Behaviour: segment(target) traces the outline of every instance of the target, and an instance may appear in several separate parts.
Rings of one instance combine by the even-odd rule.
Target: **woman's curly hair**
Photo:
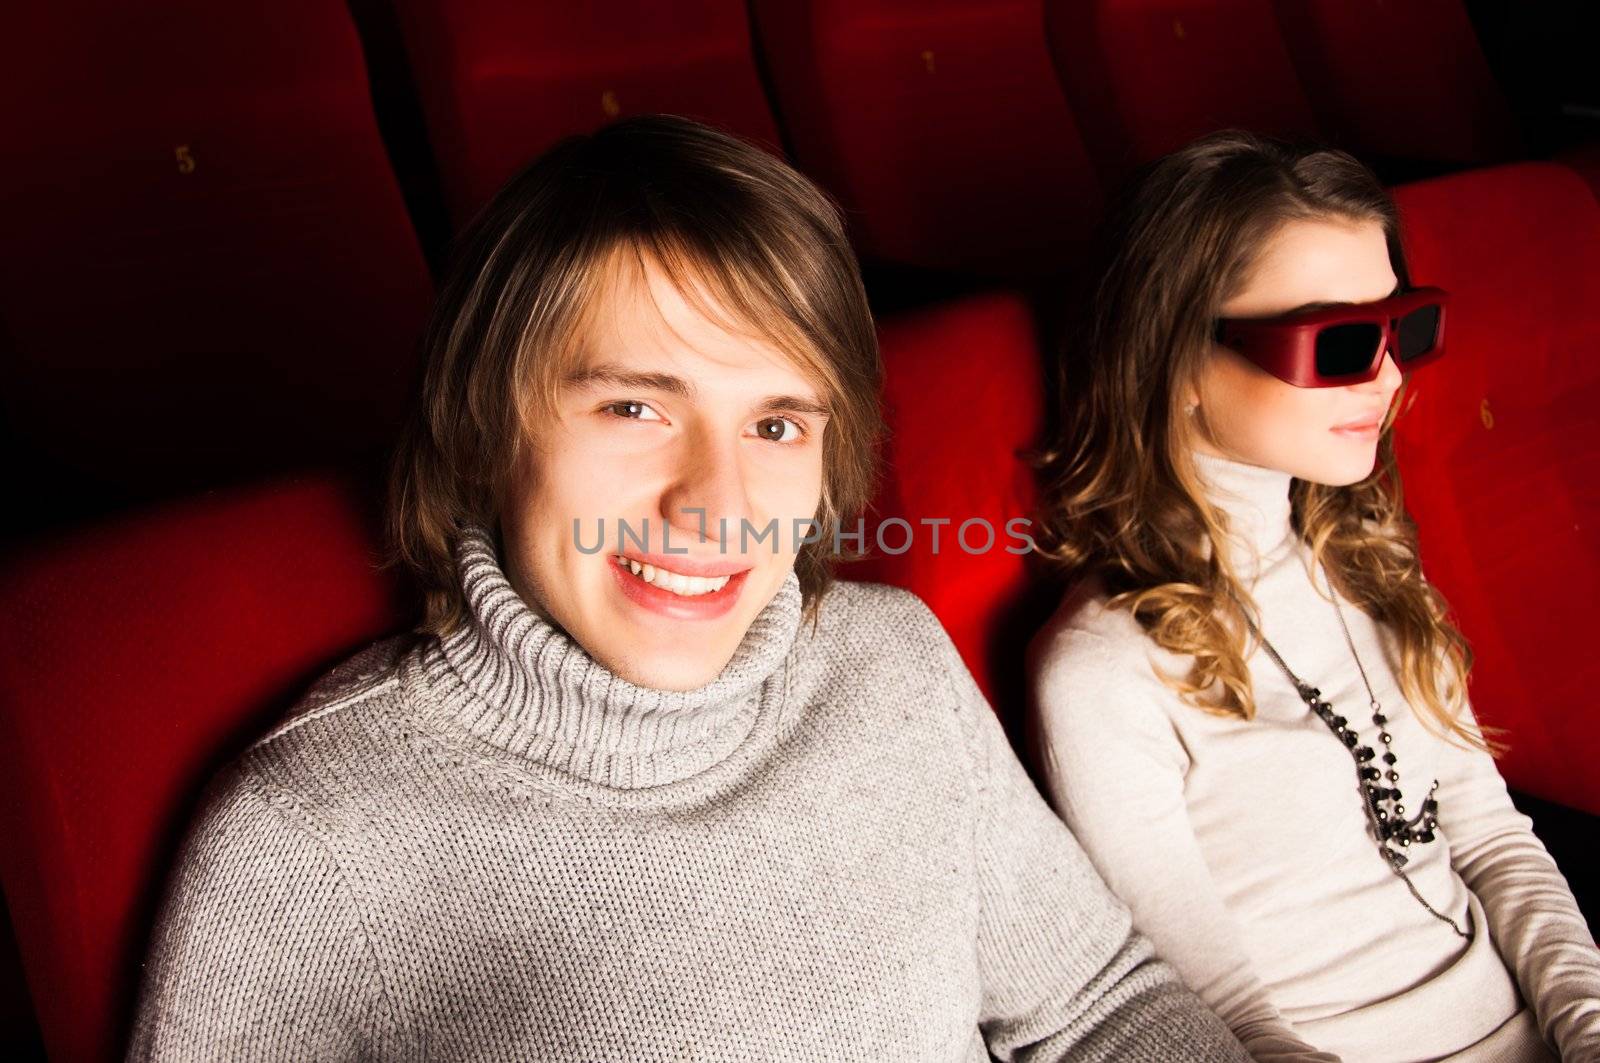
[[[1229,130],[1207,136],[1150,166],[1114,215],[1107,237],[1109,260],[1063,366],[1059,433],[1038,459],[1043,477],[1040,547],[1072,579],[1099,578],[1113,608],[1127,610],[1158,645],[1193,660],[1188,674],[1163,676],[1187,701],[1207,711],[1251,719],[1255,706],[1245,657],[1255,606],[1218,544],[1228,533],[1226,516],[1208,501],[1192,459],[1197,421],[1179,410],[1212,346],[1213,324],[1224,302],[1243,287],[1262,248],[1282,224],[1297,219],[1379,223],[1386,233],[1391,262],[1402,284],[1409,283],[1395,205],[1369,168],[1344,152]],[[1480,748],[1494,748],[1463,716],[1471,651],[1420,567],[1415,527],[1405,509],[1394,453],[1393,422],[1404,400],[1404,388],[1383,422],[1374,471],[1358,484],[1332,487],[1296,479],[1291,483],[1292,524],[1337,590],[1379,622],[1388,637],[1402,691],[1427,727]]]

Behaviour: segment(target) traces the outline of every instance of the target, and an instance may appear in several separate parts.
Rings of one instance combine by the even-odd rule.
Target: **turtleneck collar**
[[[626,790],[658,786],[694,776],[723,760],[744,742],[762,714],[776,714],[782,694],[784,662],[795,640],[803,607],[797,574],[792,572],[753,622],[732,659],[712,681],[691,691],[665,691],[632,684],[596,661],[562,629],[532,611],[507,580],[490,533],[471,526],[464,531],[456,550],[457,573],[469,607],[466,622],[449,636],[429,641],[420,655],[424,681],[435,704],[478,737],[502,749],[594,783]]]
[[[1297,541],[1291,522],[1292,505],[1289,493],[1292,477],[1289,473],[1197,451],[1194,455],[1195,467],[1209,499],[1227,518],[1229,534],[1229,556],[1241,578],[1250,579]]]

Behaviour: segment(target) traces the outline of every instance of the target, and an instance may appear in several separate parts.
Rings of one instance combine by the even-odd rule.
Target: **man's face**
[[[698,310],[648,258],[643,269],[620,267],[594,315],[577,366],[560,387],[554,418],[538,427],[509,491],[501,518],[507,576],[529,606],[563,628],[597,661],[629,682],[659,689],[690,690],[714,679],[731,658],[756,615],[768,604],[795,564],[796,523],[816,516],[822,493],[825,404],[818,387],[769,341],[730,326],[720,307],[706,297],[710,317]]]

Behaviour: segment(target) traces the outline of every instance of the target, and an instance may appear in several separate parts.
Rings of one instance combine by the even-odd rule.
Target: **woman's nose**
[[[1369,389],[1381,391],[1397,389],[1404,378],[1392,349],[1386,348],[1384,352],[1377,376],[1365,386]]]

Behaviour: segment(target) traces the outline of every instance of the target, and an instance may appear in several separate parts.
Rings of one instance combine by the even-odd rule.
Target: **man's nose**
[[[747,520],[751,513],[739,441],[716,438],[708,432],[698,432],[687,440],[679,456],[670,483],[661,500],[661,516],[673,530],[690,532],[693,537],[686,542],[698,542],[700,537],[720,543],[727,550],[727,541],[737,542],[741,521]]]

